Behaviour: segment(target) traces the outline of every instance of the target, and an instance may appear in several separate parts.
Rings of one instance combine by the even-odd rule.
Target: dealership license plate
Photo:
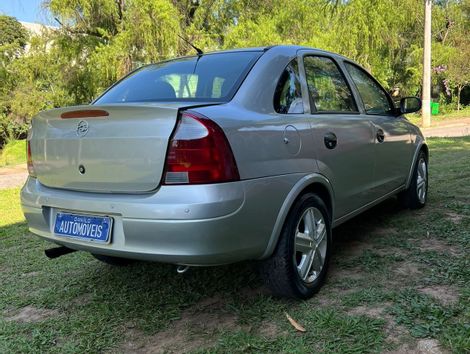
[[[112,223],[112,218],[106,217],[65,213],[59,212],[56,217],[54,229],[54,233],[59,236],[75,238],[82,240],[105,243],[109,242]]]

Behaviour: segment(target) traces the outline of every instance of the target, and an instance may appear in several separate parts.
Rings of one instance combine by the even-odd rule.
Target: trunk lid
[[[94,192],[147,192],[155,189],[159,186],[163,172],[169,139],[176,124],[179,110],[183,104],[165,104],[122,104],[69,107],[42,112],[33,119],[30,141],[32,158],[37,177],[41,183],[49,187]],[[70,117],[69,111],[101,110],[108,114],[97,117],[61,118],[61,115]]]

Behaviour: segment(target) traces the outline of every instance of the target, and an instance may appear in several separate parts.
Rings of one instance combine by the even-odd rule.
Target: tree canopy
[[[24,47],[26,45],[28,37],[27,31],[24,28],[16,19],[5,15],[0,15],[0,46],[15,44],[20,47]]]

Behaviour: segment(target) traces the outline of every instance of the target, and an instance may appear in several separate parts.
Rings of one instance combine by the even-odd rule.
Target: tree
[[[461,106],[461,93],[464,87],[470,86],[470,66],[469,62],[470,54],[470,42],[466,41],[466,44],[465,42],[455,48],[452,56],[450,57],[447,70],[447,78],[450,82],[451,86],[455,88],[457,92],[457,110],[460,110]]]
[[[28,33],[20,23],[13,17],[2,15],[0,15],[0,46],[2,46],[14,44],[22,48],[26,45],[28,38]]]
[[[16,81],[14,75],[12,75],[9,69],[10,64],[16,59],[20,57],[23,52],[28,39],[28,33],[16,19],[8,16],[0,15],[0,147],[8,138],[16,136],[18,131],[23,129],[24,123],[13,120],[8,116],[9,110],[10,93],[14,88]]]

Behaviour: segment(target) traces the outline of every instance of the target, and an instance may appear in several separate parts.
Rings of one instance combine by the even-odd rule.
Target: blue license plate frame
[[[105,216],[73,213],[69,212],[57,212],[54,224],[54,234],[59,237],[74,239],[82,241],[99,243],[103,244],[107,244],[111,242],[111,235],[113,220],[110,216]]]

